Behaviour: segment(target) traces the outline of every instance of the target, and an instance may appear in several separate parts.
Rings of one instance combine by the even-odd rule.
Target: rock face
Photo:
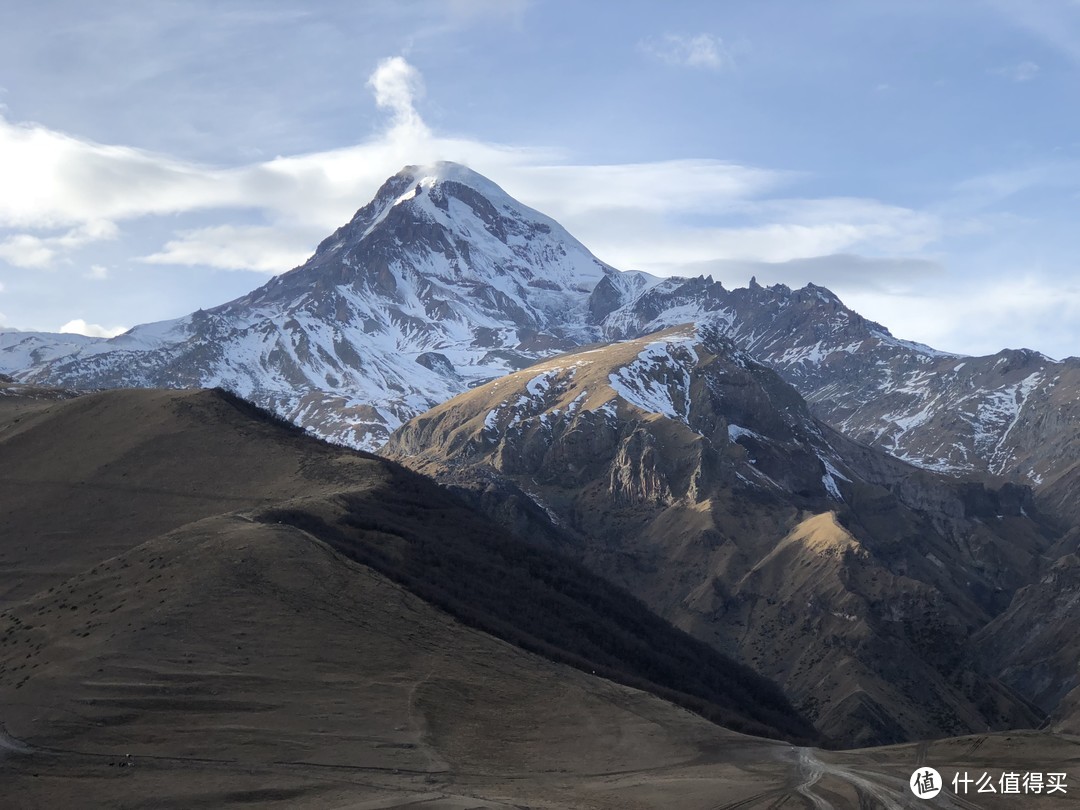
[[[712,328],[678,327],[651,336],[558,357],[475,389],[429,411],[397,430],[383,452],[468,494],[480,505],[501,503],[497,517],[542,543],[559,542],[595,570],[637,594],[670,621],[776,679],[823,733],[849,744],[873,744],[1037,723],[1040,713],[995,678],[997,662],[979,662],[969,638],[1005,609],[1013,593],[1038,573],[1040,557],[1055,541],[1053,529],[1038,518],[1029,490],[1010,484],[995,490],[925,472],[844,438],[814,418],[796,390]],[[507,508],[507,501],[535,503],[533,510]]]
[[[1080,469],[1075,460],[1080,457],[1080,358],[1056,361],[1030,350],[1006,350],[987,357],[967,357],[945,353],[893,337],[886,328],[850,311],[832,292],[812,284],[796,291],[782,285],[765,288],[753,282],[745,289],[726,290],[718,283],[702,279],[666,279],[604,315],[601,327],[608,338],[633,337],[690,320],[714,325],[751,355],[775,369],[807,399],[814,414],[849,437],[926,468],[951,473],[986,473],[1032,484],[1059,513],[1080,522]]]
[[[984,660],[997,659],[1003,681],[1025,695],[1043,710],[1063,719],[1072,714],[1074,724],[1080,717],[1076,710],[1077,690],[1070,699],[1069,692],[1080,689],[1080,640],[1077,636],[1077,617],[1080,604],[1080,557],[1074,551],[1058,558],[1037,581],[1019,590],[1006,611],[975,636],[974,643],[982,650]]]

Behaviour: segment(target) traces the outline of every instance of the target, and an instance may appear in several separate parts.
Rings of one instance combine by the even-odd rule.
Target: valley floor
[[[1074,784],[1080,763],[1080,739],[1032,733],[976,736],[912,745],[847,752],[829,752],[740,737],[692,759],[655,768],[586,772],[560,769],[513,772],[478,767],[468,772],[393,766],[393,757],[380,767],[332,763],[173,757],[162,755],[127,757],[87,750],[31,750],[7,736],[0,783],[8,808],[140,808],[261,807],[368,810],[423,807],[427,810],[465,810],[469,808],[598,808],[684,808],[688,810],[725,810],[767,808],[859,810],[928,807],[965,808],[1063,808],[1080,806],[1080,785]],[[1073,781],[1065,795],[979,795],[974,784],[958,795],[949,783],[956,772],[975,778],[989,772],[997,785],[1002,772],[1042,772],[1052,770],[1071,772]],[[939,797],[924,803],[911,793],[907,783],[914,767],[935,766],[947,783]],[[587,748],[607,741],[584,739],[577,744]],[[586,761],[592,752],[580,751]]]

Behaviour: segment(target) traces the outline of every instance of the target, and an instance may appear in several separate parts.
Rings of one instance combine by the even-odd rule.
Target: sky
[[[971,355],[1027,346],[1057,358],[1080,354],[1080,0],[797,0],[638,2],[631,0],[431,0],[294,2],[290,0],[100,0],[94,3],[43,0],[0,5],[0,327],[104,335],[223,303],[298,265],[402,166],[450,159],[470,165],[522,201],[559,220],[604,262],[663,275],[710,275],[732,288],[748,283],[821,284],[900,337]]]

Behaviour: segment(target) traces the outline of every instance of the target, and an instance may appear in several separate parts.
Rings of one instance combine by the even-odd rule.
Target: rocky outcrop
[[[499,493],[513,493],[515,507],[492,513],[535,542],[559,544],[607,578],[628,588],[670,621],[778,681],[823,733],[849,744],[869,744],[1039,723],[1041,714],[975,660],[969,638],[1000,612],[1055,538],[1024,490],[950,481],[849,441],[814,419],[802,398],[772,371],[733,346],[717,330],[677,328],[653,336],[555,358],[462,395],[411,421],[393,435],[384,452],[399,461],[496,505]],[[520,505],[523,494],[536,506],[530,513]]]
[[[1077,618],[1080,613],[1080,556],[1072,552],[1057,559],[1037,581],[1018,590],[1005,611],[976,635],[974,643],[984,660],[998,667],[1003,681],[1047,712],[1054,712],[1061,707],[1068,693],[1080,686],[1080,639],[1077,635]]]
[[[777,371],[807,399],[814,414],[849,437],[928,469],[956,474],[988,474],[1032,486],[1043,495],[1045,506],[1075,524],[1080,523],[1080,467],[1074,462],[1080,453],[1080,359],[1054,360],[1031,350],[1005,350],[987,357],[960,356],[894,337],[887,329],[849,309],[830,290],[811,284],[795,291],[781,284],[766,288],[755,282],[746,288],[729,290],[711,279],[663,279],[614,307],[613,284],[606,285],[595,309],[598,324],[608,339],[634,337],[691,319],[714,326],[745,351]]]

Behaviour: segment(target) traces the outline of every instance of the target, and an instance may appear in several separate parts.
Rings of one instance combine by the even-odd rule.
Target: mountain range
[[[8,511],[24,539],[4,546],[3,599],[42,612],[65,609],[46,593],[142,542],[241,509],[218,528],[228,535],[258,507],[258,521],[315,542],[485,633],[657,694],[756,733],[869,745],[1047,724],[1061,730],[1077,729],[1080,682],[1075,634],[1080,543],[1080,359],[1054,360],[1025,349],[969,358],[903,340],[848,308],[823,286],[727,288],[710,278],[662,278],[607,266],[556,223],[464,166],[444,163],[403,168],[305,263],[232,302],[107,338],[0,331],[0,404],[26,412],[2,427],[9,456],[46,408],[91,461],[59,482],[45,446],[17,462],[41,473],[6,483],[30,499]],[[123,543],[110,528],[125,507],[108,493],[129,493],[124,476],[168,479],[174,442],[197,443],[191,421],[141,442],[95,425],[113,410],[144,426],[177,412],[209,414],[244,435],[280,428],[267,413],[339,446],[317,462],[275,452],[266,474],[282,474],[234,495],[228,482],[245,474],[232,458],[199,456],[192,467],[221,465],[220,497],[188,481],[147,489]],[[578,648],[545,637],[531,607],[507,625],[497,600],[533,587],[522,572],[544,570],[548,554],[574,568],[572,594],[629,594],[645,603],[631,625],[644,633],[654,614],[678,628],[660,645],[684,663],[700,655],[769,696],[743,716],[722,699],[735,687],[683,676],[690,667],[629,653],[655,644],[590,612],[593,598],[565,603],[566,614],[588,615],[594,642]],[[474,601],[431,571],[492,571],[504,589]],[[345,448],[379,453],[441,483],[410,499],[412,473],[367,456],[364,471]],[[71,546],[69,525],[100,533],[103,545]],[[523,538],[524,569],[502,553],[500,538]],[[424,522],[441,525],[450,516],[440,551],[425,539]],[[33,523],[74,492],[79,508]],[[597,628],[627,644],[621,653],[596,641]],[[123,401],[101,389],[156,389]],[[221,389],[209,400],[161,389]],[[458,546],[462,525],[480,541]],[[539,606],[564,598],[537,591]]]
[[[326,239],[306,263],[234,301],[171,321],[138,326],[111,340],[7,331],[0,333],[0,371],[27,382],[78,388],[223,386],[331,441],[374,451],[406,420],[463,391],[555,353],[586,345],[636,337],[685,322],[709,323],[795,386],[820,418],[848,436],[924,467],[954,474],[985,473],[1032,485],[1069,519],[1078,518],[1080,407],[1080,359],[1056,361],[1030,350],[1008,350],[986,357],[964,357],[895,338],[885,327],[860,317],[824,287],[751,286],[730,290],[708,277],[659,279],[641,272],[616,270],[600,261],[556,222],[516,201],[488,179],[455,163],[407,167],[389,179],[351,221]]]

